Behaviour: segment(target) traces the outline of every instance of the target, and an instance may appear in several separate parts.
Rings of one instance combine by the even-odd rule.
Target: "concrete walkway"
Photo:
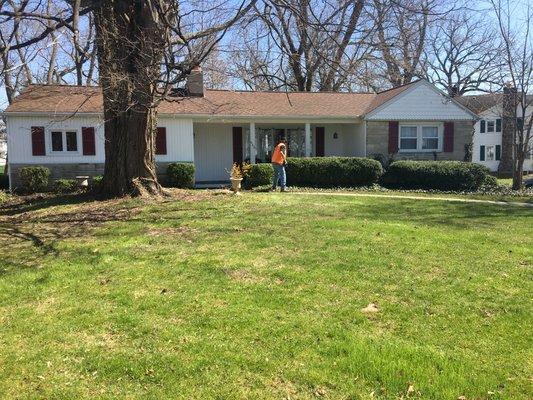
[[[371,193],[357,193],[335,192],[306,192],[290,191],[285,194],[305,195],[328,196],[361,197],[385,198],[389,199],[393,198],[398,199],[423,200],[443,201],[452,202],[474,203],[498,205],[526,207],[533,208],[533,203],[515,202],[511,202],[491,200],[474,199],[455,197],[438,197],[428,196],[406,195],[385,194]]]

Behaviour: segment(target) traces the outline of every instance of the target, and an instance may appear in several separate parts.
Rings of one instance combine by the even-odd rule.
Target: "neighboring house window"
[[[400,132],[399,149],[404,152],[415,151],[419,151],[423,152],[428,151],[440,151],[442,147],[441,128],[437,125],[423,124],[425,125],[404,125],[400,126]]]
[[[501,128],[502,124],[501,119],[496,119],[494,120],[481,120],[480,123],[480,133],[490,133],[501,132]]]
[[[483,145],[481,146],[480,147],[480,161],[499,161],[501,157],[501,146],[499,145]]]
[[[50,133],[51,139],[51,148],[52,152],[77,152],[78,148],[77,131],[53,131]]]
[[[523,117],[517,117],[517,131],[522,131],[524,123],[524,121]]]

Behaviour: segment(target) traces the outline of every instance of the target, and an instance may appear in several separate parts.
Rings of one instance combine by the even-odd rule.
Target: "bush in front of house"
[[[417,161],[401,160],[391,164],[382,178],[382,183],[384,187],[399,189],[429,189],[445,191],[475,191],[484,186],[497,184],[486,167],[481,165],[467,162],[457,161]]]
[[[340,187],[349,187],[370,186],[378,182],[383,173],[383,169],[380,162],[369,158],[349,157],[323,157],[301,158],[289,158],[287,160],[287,185],[292,186],[325,188]]]
[[[21,185],[21,190],[28,194],[46,191],[48,187],[51,171],[47,168],[39,166],[33,167],[24,167],[19,170],[19,178]]]
[[[167,177],[169,186],[180,188],[193,188],[195,181],[195,169],[194,164],[190,163],[170,163],[167,168]]]
[[[62,194],[71,193],[77,190],[78,188],[76,180],[70,179],[59,179],[54,181],[53,186],[52,188],[54,192],[58,194]]]
[[[271,163],[261,163],[259,164],[248,164],[243,166],[243,180],[242,184],[245,189],[250,189],[258,187],[267,185],[271,185],[273,180],[273,169]]]

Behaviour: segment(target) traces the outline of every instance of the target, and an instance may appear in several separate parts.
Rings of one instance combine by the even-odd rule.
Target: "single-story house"
[[[175,97],[161,103],[158,109],[158,134],[156,140],[156,161],[159,173],[164,176],[167,165],[172,162],[190,162],[195,164],[197,185],[228,182],[228,172],[233,162],[269,162],[274,143],[281,136],[288,141],[289,155],[295,157],[326,156],[351,156],[368,157],[380,155],[386,159],[390,153],[397,159],[464,160],[465,146],[471,143],[476,114],[455,100],[448,97],[427,81],[421,80],[396,88],[378,93],[285,92],[269,92],[204,89],[201,69],[190,74],[185,93],[177,90]],[[5,111],[7,123],[10,183],[14,189],[18,183],[18,169],[30,165],[42,165],[51,169],[53,178],[70,178],[80,175],[102,175],[104,162],[104,133],[101,91],[99,87],[89,87],[58,85],[32,85],[23,91]]]

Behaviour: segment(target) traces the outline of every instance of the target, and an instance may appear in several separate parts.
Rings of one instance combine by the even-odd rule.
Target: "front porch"
[[[290,157],[340,156],[357,156],[362,157],[366,155],[366,141],[364,125],[361,121],[345,122],[333,122],[323,123],[319,121],[313,123],[300,121],[274,122],[261,121],[244,123],[240,122],[207,122],[199,121],[193,123],[194,141],[194,161],[196,169],[196,181],[199,185],[227,183],[228,179],[228,172],[234,162],[242,162],[257,163],[270,162],[273,149],[279,139],[286,139],[288,146],[288,153]]]

